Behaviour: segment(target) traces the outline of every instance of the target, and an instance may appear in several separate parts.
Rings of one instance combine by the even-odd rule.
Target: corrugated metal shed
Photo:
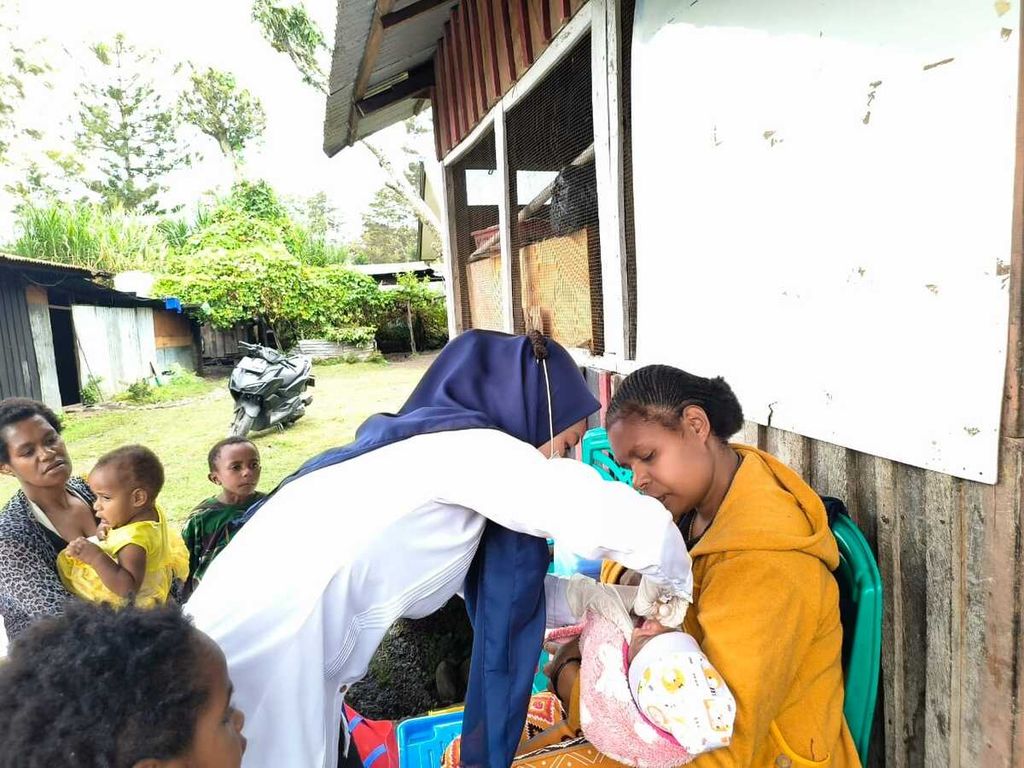
[[[0,399],[17,396],[41,399],[42,393],[25,289],[26,284],[17,274],[0,267]]]
[[[80,267],[0,254],[0,398],[18,396],[42,400],[55,407],[77,401],[79,387],[83,382],[78,372],[103,376],[109,385],[118,384],[130,375],[130,380],[146,374],[146,366],[157,356],[148,349],[154,343],[153,310],[164,308],[164,302],[117,291],[95,281],[102,274]],[[82,316],[100,316],[107,320],[103,336],[89,328],[74,329],[71,310]],[[63,337],[54,330],[54,311],[66,314]],[[118,359],[118,365],[97,368],[95,364],[109,356]],[[89,356],[78,367],[75,358],[90,348]],[[121,320],[129,315],[134,322],[126,324]],[[132,341],[135,337],[144,338],[146,343]],[[62,369],[67,375],[67,381],[62,378]]]
[[[132,307],[141,306],[163,309],[165,304],[162,300],[139,297],[134,294],[117,291],[95,280],[110,277],[108,273],[98,272],[70,265],[20,257],[0,253],[0,269],[12,275],[19,275],[26,283],[67,295],[69,304],[72,296],[75,303],[117,307]]]

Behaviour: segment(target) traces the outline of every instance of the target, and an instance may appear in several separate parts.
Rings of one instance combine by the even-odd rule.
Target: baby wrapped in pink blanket
[[[624,764],[644,768],[669,768],[690,762],[698,754],[729,744],[735,713],[735,702],[729,690],[691,636],[667,628],[650,618],[637,628],[617,588],[575,576],[566,592],[573,614],[584,617],[582,624],[551,631],[547,639],[558,642],[579,636],[582,659],[580,674],[580,720],[585,737],[601,752]]]

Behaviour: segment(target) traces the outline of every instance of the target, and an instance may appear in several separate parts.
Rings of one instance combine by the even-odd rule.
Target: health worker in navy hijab
[[[446,345],[399,413],[373,415],[358,430],[354,442],[312,458],[250,512],[244,526],[212,565],[186,607],[198,627],[219,643],[226,656],[238,707],[246,714],[244,767],[336,766],[344,690],[363,677],[382,636],[396,619],[428,616],[458,593],[464,594],[475,632],[462,744],[463,766],[505,768],[512,760],[524,722],[545,625],[556,612],[547,602],[564,593],[557,580],[546,577],[549,537],[585,558],[607,557],[645,574],[648,586],[671,600],[690,600],[690,562],[681,537],[665,507],[621,484],[604,482],[593,469],[565,457],[579,441],[598,405],[567,351],[548,339],[470,330]]]

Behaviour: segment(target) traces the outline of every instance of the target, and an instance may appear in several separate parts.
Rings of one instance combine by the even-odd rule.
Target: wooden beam
[[[464,112],[464,93],[461,75],[458,65],[457,41],[453,26],[454,16],[444,26],[445,53],[448,70],[448,81],[450,85],[454,123],[453,138],[456,142],[460,141],[467,131]]]
[[[456,124],[457,120],[454,92],[455,87],[450,66],[447,37],[443,37],[439,42],[437,54],[443,74],[444,92],[443,118],[447,125],[447,134],[450,146],[449,151],[459,143],[459,132]]]
[[[475,95],[470,71],[469,56],[463,25],[461,9],[456,9],[451,17],[454,46],[452,50],[457,65],[460,102],[460,116],[462,120],[461,136],[467,134],[476,123],[476,119],[474,103]]]
[[[383,39],[384,31],[380,18],[392,10],[395,0],[377,0],[375,5],[369,33],[353,89],[352,100],[349,117],[349,143],[353,143],[353,139],[357,134],[357,127],[359,116],[356,103],[365,95],[380,48]]]
[[[357,107],[363,116],[384,108],[404,99],[417,95],[435,84],[433,60],[431,60],[407,72],[407,77],[386,90],[363,99],[357,103]]]
[[[436,141],[437,158],[439,161],[445,156],[452,146],[448,133],[444,105],[445,96],[444,91],[445,85],[442,61],[440,55],[440,45],[433,56],[433,62],[435,73],[435,85],[431,92],[431,96],[433,112],[434,130]]]
[[[392,27],[429,11],[437,7],[448,3],[451,0],[419,0],[403,8],[382,15],[381,20],[382,27],[386,30]]]
[[[443,125],[440,119],[438,90],[439,86],[437,84],[429,89],[429,98],[431,103],[432,121],[434,128],[435,158],[439,161],[442,159],[446,151],[446,146]],[[436,73],[435,74],[435,80],[437,80]]]
[[[494,18],[494,11],[490,0],[481,0],[476,9],[479,29],[481,33],[485,71],[485,81],[488,108],[503,96],[501,85],[498,57],[499,51],[496,42],[496,22]]]
[[[455,17],[458,22],[458,33],[461,39],[461,47],[464,52],[465,75],[468,88],[468,94],[470,127],[476,124],[483,115],[486,108],[480,95],[482,88],[482,83],[478,83],[477,71],[467,2],[462,2],[455,11]]]
[[[515,60],[515,49],[512,32],[512,24],[509,3],[498,0],[498,3],[501,10],[499,17],[502,29],[502,44],[505,48],[505,57],[507,65],[509,78],[507,83],[502,84],[503,93],[517,81],[519,72]]]
[[[534,63],[534,52],[531,28],[529,6],[529,0],[519,0],[518,7],[519,15],[519,19],[521,23],[520,36],[525,63],[525,68],[529,68]]]
[[[469,0],[466,5],[466,19],[470,46],[471,62],[478,88],[477,92],[479,108],[479,118],[483,117],[491,103],[487,95],[486,76],[483,61],[482,47],[483,43],[479,20],[479,11],[477,1]]]

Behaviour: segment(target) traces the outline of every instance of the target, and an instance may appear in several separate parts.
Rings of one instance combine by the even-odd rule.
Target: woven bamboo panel
[[[593,338],[593,327],[588,250],[588,231],[584,229],[567,236],[551,238],[526,246],[520,250],[520,266],[523,286],[522,295],[524,316],[528,330],[538,329],[565,346],[590,348]]]

